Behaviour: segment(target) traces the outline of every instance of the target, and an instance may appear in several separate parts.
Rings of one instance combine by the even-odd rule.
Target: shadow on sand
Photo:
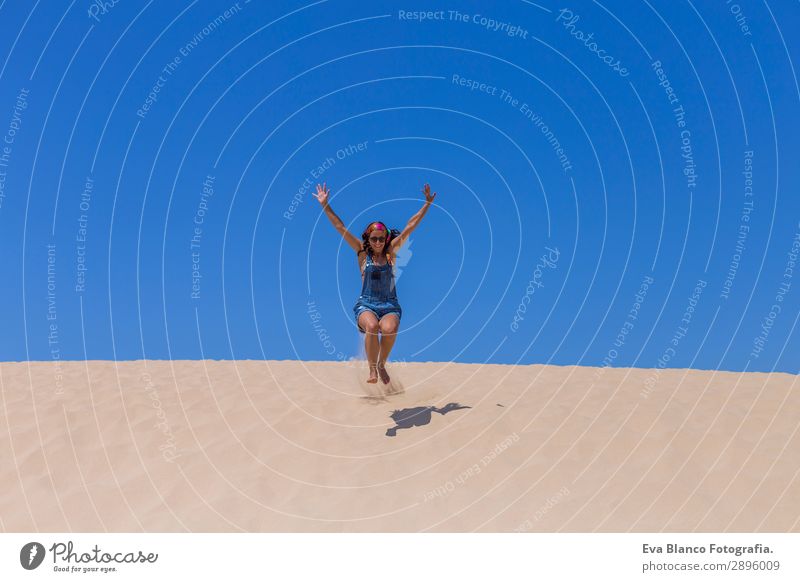
[[[441,408],[433,406],[417,407],[393,411],[390,415],[397,425],[386,430],[386,436],[392,437],[396,436],[397,430],[417,426],[423,426],[430,423],[433,411],[442,415],[452,411],[471,407],[461,405],[457,403],[450,403]]]

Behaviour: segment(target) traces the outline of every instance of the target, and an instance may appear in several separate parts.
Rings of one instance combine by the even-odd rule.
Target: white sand
[[[397,365],[388,370],[407,390],[384,401],[364,398],[366,371],[341,363],[285,361],[184,361],[0,363],[3,414],[0,419],[0,530],[13,532],[56,531],[170,532],[175,531],[601,531],[800,532],[800,417],[800,392],[792,375],[675,370],[426,363]],[[430,424],[399,430],[394,438],[386,435],[393,409],[445,405],[453,401],[472,408],[431,415]],[[647,398],[641,395],[646,379],[657,374],[659,381]]]

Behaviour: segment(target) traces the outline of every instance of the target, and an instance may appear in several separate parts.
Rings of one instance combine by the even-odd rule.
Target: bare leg
[[[399,318],[392,314],[384,316],[380,321],[379,325],[381,333],[380,344],[380,353],[378,359],[378,372],[384,385],[390,383],[390,377],[385,369],[385,365],[396,339],[396,335],[399,324]]]
[[[378,378],[377,369],[380,346],[378,337],[379,327],[377,318],[373,312],[365,311],[360,314],[358,321],[362,328],[366,330],[365,339],[365,349],[369,366],[369,374],[368,383],[377,383]]]

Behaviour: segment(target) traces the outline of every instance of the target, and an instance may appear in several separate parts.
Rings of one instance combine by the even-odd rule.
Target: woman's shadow
[[[415,426],[423,426],[430,423],[433,411],[442,415],[452,411],[471,407],[461,405],[457,403],[450,403],[441,408],[431,406],[408,408],[400,410],[395,410],[390,416],[397,425],[386,430],[386,436],[395,437],[398,429],[411,428]]]

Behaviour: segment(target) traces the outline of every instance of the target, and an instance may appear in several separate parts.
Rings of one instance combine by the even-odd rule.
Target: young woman
[[[371,222],[363,232],[360,240],[347,230],[344,224],[331,208],[328,201],[329,191],[324,183],[317,186],[316,196],[334,227],[356,252],[362,275],[362,291],[353,309],[359,331],[366,334],[365,348],[369,365],[369,383],[376,383],[379,374],[384,385],[391,380],[384,366],[394,343],[402,312],[395,290],[394,257],[400,247],[419,224],[436,196],[435,192],[431,194],[429,185],[425,184],[423,190],[426,200],[423,206],[408,222],[405,228],[396,237],[391,237],[391,232],[383,222]]]

